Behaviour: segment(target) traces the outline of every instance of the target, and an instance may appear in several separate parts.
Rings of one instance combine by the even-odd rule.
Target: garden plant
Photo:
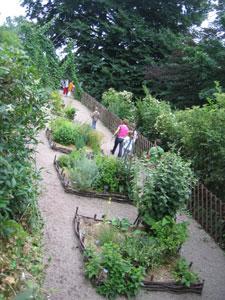
[[[113,193],[119,193],[128,194],[128,179],[129,175],[126,164],[122,161],[115,157],[110,157],[100,154],[94,155],[90,155],[84,147],[83,149],[77,150],[72,151],[69,155],[63,155],[58,158],[59,165],[65,169],[68,173],[71,180],[73,186],[78,189],[85,190],[93,190],[101,192],[105,191]]]
[[[89,125],[85,124],[76,124],[69,120],[64,118],[57,118],[51,122],[50,127],[52,134],[53,140],[56,142],[66,146],[69,145],[73,145],[77,149],[79,149],[86,146],[89,147],[96,153],[100,151],[100,146],[101,136],[98,132],[93,130]]]

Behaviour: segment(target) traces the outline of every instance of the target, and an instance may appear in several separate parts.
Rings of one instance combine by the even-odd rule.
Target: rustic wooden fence
[[[193,189],[188,206],[188,208],[192,214],[195,220],[197,220],[202,226],[211,236],[217,242],[223,247],[225,248],[225,204],[206,188],[202,183],[198,183]],[[114,114],[110,112],[100,103],[97,100],[86,93],[84,93],[80,101],[93,112],[97,106],[100,113],[100,118],[104,125],[108,128],[113,132],[115,131],[118,126],[121,122],[120,118]],[[144,151],[148,151],[152,144],[151,142],[146,139],[143,135],[139,134],[135,146],[135,153],[138,155],[142,154]]]
[[[219,199],[211,192],[201,183],[199,183],[193,188],[189,203],[188,204],[188,208],[192,215],[202,226],[214,239],[217,242],[224,248],[225,246],[225,203]]]

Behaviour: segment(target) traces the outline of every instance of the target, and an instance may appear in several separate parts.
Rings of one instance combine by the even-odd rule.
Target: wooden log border
[[[47,128],[45,134],[46,132],[46,135],[50,148],[56,151],[57,151],[67,154],[71,153],[72,151],[71,149],[65,146],[61,147],[56,144],[53,140],[52,138],[52,134],[51,130]]]
[[[65,191],[65,192],[78,195],[79,196],[89,197],[94,198],[99,198],[105,200],[122,203],[127,204],[132,204],[132,201],[125,195],[117,193],[98,192],[96,191],[81,191],[76,189],[72,187],[69,180],[65,174],[63,168],[60,167],[56,157],[55,155],[54,162],[54,166],[56,170],[59,179]]]
[[[201,295],[202,293],[203,288],[204,284],[204,281],[196,283],[197,284],[191,284],[189,288],[181,284],[174,281],[164,282],[148,281],[144,280],[142,283],[141,287],[146,290],[153,291],[157,291],[170,292],[178,294],[189,293],[193,293]],[[73,219],[73,225],[75,236],[77,237],[78,241],[78,245],[81,252],[83,254],[86,249],[84,243],[84,239],[86,238],[82,234],[80,230],[80,221],[81,219],[85,219],[94,221],[101,222],[104,220],[102,219],[98,219],[96,213],[93,218],[85,216],[78,214],[78,207],[76,207],[76,210],[75,215]]]

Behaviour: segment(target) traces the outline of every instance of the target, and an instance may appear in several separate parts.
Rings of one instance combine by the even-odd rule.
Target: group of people
[[[128,127],[128,122],[127,120],[123,120],[116,130],[113,136],[115,137],[114,146],[112,150],[111,149],[111,154],[115,155],[114,154],[118,146],[119,146],[119,148],[118,157],[122,157],[126,159],[133,154],[134,148],[134,146],[138,137],[138,134],[136,130],[135,125],[134,124],[130,130]],[[161,141],[162,140],[157,139],[147,154],[146,158],[151,160],[152,162],[156,162],[162,155],[165,151],[160,147]],[[91,115],[92,121],[92,128],[96,130],[96,124],[100,116],[100,114],[97,107],[96,106],[94,111]]]
[[[74,82],[67,79],[65,80],[61,80],[61,86],[63,90],[63,95],[68,96],[70,96],[73,91],[74,91],[75,87],[74,83],[72,83]]]
[[[112,154],[114,154],[119,144],[119,148],[118,157],[122,157],[126,158],[133,153],[133,151],[134,145],[138,137],[137,132],[133,127],[131,131],[128,127],[128,121],[124,119],[118,127],[114,134],[115,140],[113,149],[111,151]],[[91,115],[92,121],[92,128],[96,130],[96,124],[100,116],[100,114],[97,107],[96,106],[94,111]]]
[[[135,126],[131,129],[128,128],[128,122],[127,120],[123,120],[116,130],[114,134],[115,140],[113,149],[111,151],[112,154],[114,154],[118,146],[119,146],[119,148],[118,157],[122,157],[126,159],[127,157],[132,155],[134,148],[135,143],[138,137],[137,131],[135,130]]]

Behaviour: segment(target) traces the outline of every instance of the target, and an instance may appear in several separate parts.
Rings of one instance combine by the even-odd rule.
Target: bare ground
[[[57,175],[53,167],[53,161],[54,157],[57,153],[49,148],[44,132],[41,132],[39,137],[40,141],[38,146],[36,159],[38,168],[42,168],[42,181],[41,185],[42,191],[39,201],[39,205],[44,222],[44,237],[45,261],[48,265],[46,272],[44,287],[46,291],[46,299],[57,300],[95,300],[103,298],[97,294],[89,281],[84,278],[82,256],[79,251],[78,244],[73,231],[72,222],[77,205],[81,214],[92,216],[96,213],[100,216],[105,213],[110,217],[127,217],[131,220],[135,219],[137,213],[135,207],[126,204],[112,203],[110,204],[104,200],[82,197],[65,193],[59,182]],[[223,252],[195,221],[189,219],[190,238],[185,244],[182,249],[182,253],[189,261],[193,261],[195,270],[200,274],[201,278],[205,279],[205,284],[202,296],[191,294],[178,295],[160,292],[147,292],[141,291],[136,298],[138,300],[193,300],[201,299],[208,300],[225,300],[225,257]],[[79,102],[70,98],[63,98],[66,104],[70,103],[78,109],[76,119],[82,122],[91,122],[90,111]],[[112,133],[99,121],[96,128],[104,134],[103,147],[105,153],[109,153],[112,143]],[[188,218],[184,216],[180,218]]]

